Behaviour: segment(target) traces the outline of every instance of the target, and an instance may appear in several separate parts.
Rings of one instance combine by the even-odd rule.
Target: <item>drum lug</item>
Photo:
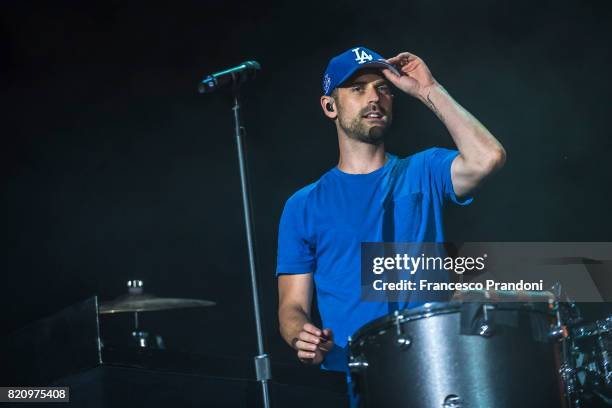
[[[397,338],[397,345],[403,350],[409,348],[412,343],[412,341],[410,337],[406,336],[401,336]]]
[[[494,333],[494,331],[491,325],[487,324],[482,324],[479,329],[478,334],[483,337],[489,337],[493,335]]]
[[[349,361],[348,366],[351,372],[358,372],[362,371],[368,367],[368,363],[363,356],[360,356],[355,358],[351,357],[351,361]]]
[[[479,328],[478,333],[481,337],[489,337],[493,335],[495,331],[494,326],[492,319],[489,315],[489,310],[493,310],[494,308],[493,306],[485,304],[482,308],[483,316],[483,322]]]
[[[444,408],[462,408],[463,406],[463,402],[459,396],[453,394],[449,394],[445,399],[442,406]]]
[[[397,310],[394,314],[395,317],[394,322],[397,336],[396,343],[400,348],[402,350],[409,348],[412,343],[412,339],[408,336],[404,334],[402,328],[401,323],[404,317]]]

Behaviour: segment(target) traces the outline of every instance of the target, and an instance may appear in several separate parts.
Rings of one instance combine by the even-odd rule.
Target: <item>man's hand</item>
[[[332,331],[328,329],[321,330],[309,323],[305,323],[302,329],[292,343],[297,352],[297,356],[301,362],[309,364],[321,364],[326,354],[332,349],[334,344]]]
[[[427,98],[428,89],[437,84],[430,71],[422,59],[415,55],[408,52],[403,52],[387,60],[388,63],[395,65],[400,72],[401,76],[396,75],[387,68],[382,71],[386,78],[395,86],[404,92],[423,101]]]
[[[434,112],[447,128],[455,143],[460,153],[454,160],[451,167],[451,178],[454,191],[457,197],[465,197],[480,185],[488,177],[504,165],[506,156],[505,151],[497,139],[475,118],[455,101],[448,93],[433,77],[429,69],[421,58],[408,52],[403,52],[386,61],[397,67],[401,75],[396,75],[388,69],[383,69],[383,73],[388,80],[399,89],[420,100]]]

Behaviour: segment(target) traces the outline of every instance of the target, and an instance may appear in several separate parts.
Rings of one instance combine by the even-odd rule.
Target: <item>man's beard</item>
[[[383,124],[371,126],[365,123],[367,119],[360,115],[349,121],[343,120],[343,118],[339,116],[339,124],[349,138],[365,143],[374,145],[378,145],[382,143],[387,129],[391,123],[391,117],[387,115],[387,121],[383,126]],[[367,111],[362,113],[364,114],[368,112]]]

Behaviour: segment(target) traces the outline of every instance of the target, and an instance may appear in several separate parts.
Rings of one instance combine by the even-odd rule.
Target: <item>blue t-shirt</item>
[[[347,174],[335,167],[326,173],[317,181],[299,190],[287,200],[280,222],[278,244],[277,275],[288,274],[313,273],[319,310],[323,327],[332,329],[336,346],[325,358],[322,368],[346,372],[347,356],[346,349],[348,337],[366,323],[390,312],[390,304],[383,302],[361,302],[360,242],[444,242],[442,209],[445,202],[449,200],[459,204],[469,204],[473,199],[458,200],[452,185],[450,167],[458,151],[439,148],[432,148],[401,159],[389,154],[384,166],[369,174]],[[397,304],[393,307],[401,309],[414,305]]]

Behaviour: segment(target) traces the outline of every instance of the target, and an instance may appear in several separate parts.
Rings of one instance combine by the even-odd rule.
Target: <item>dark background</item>
[[[476,201],[468,208],[448,208],[446,237],[455,241],[612,241],[610,154],[612,147],[609,125],[611,101],[610,8],[602,2],[568,1],[514,2],[405,0],[384,2],[338,1],[327,3],[295,2],[168,2],[164,7],[147,3],[108,1],[89,4],[12,2],[1,6],[2,127],[1,170],[2,235],[1,335],[97,293],[104,301],[124,294],[126,279],[144,279],[147,291],[161,296],[211,299],[218,303],[215,308],[161,312],[144,316],[145,327],[164,335],[170,348],[201,353],[253,356],[256,346],[229,95],[197,95],[196,84],[204,75],[254,58],[264,67],[257,79],[245,87],[244,108],[261,292],[268,348],[274,360],[294,359],[277,332],[275,264],[277,227],[284,202],[295,190],[311,182],[337,163],[336,130],[323,116],[319,104],[322,74],[330,57],[359,44],[390,57],[403,50],[422,56],[439,82],[501,141],[508,153],[507,166],[478,193]],[[452,147],[452,140],[441,123],[425,106],[405,95],[398,95],[387,150],[402,156],[436,145]],[[107,322],[126,321],[126,316],[111,316]]]

